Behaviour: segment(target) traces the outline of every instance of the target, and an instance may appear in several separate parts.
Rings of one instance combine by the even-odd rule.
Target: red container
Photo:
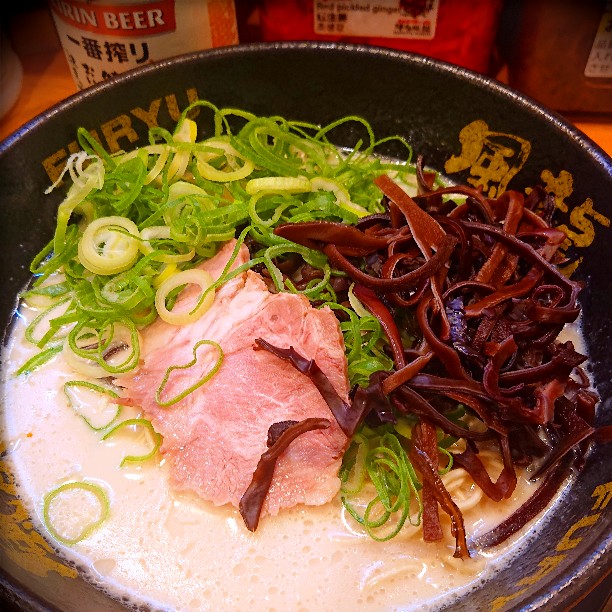
[[[370,44],[411,51],[456,64],[484,73],[491,70],[492,51],[503,1],[500,0],[385,0],[352,2],[348,1],[299,0],[262,0],[260,13],[262,37],[265,41],[288,40],[320,40]]]

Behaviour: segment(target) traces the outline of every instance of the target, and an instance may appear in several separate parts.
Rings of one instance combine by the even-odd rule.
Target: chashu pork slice
[[[261,454],[265,452],[268,428],[275,422],[316,417],[330,419],[329,429],[307,432],[296,439],[278,460],[262,514],[277,514],[280,509],[300,504],[320,505],[331,500],[339,490],[338,470],[348,442],[324,400],[312,382],[287,362],[264,350],[254,350],[255,338],[262,338],[281,348],[292,346],[305,358],[314,359],[343,399],[348,400],[347,368],[342,337],[336,317],[328,308],[314,309],[304,296],[292,294],[271,294],[258,274],[247,270],[218,288],[212,307],[196,322],[183,326],[174,326],[159,320],[144,330],[140,366],[137,372],[118,381],[124,388],[122,401],[142,408],[156,430],[163,435],[162,453],[169,460],[172,486],[178,490],[191,490],[217,505],[232,504],[236,507],[249,484]],[[212,340],[221,346],[223,353],[221,366],[213,377],[174,405],[163,407],[156,402],[156,393],[169,367],[188,364],[194,359],[194,345],[201,340]],[[202,345],[196,350],[197,362],[191,368],[172,370],[160,398],[162,402],[175,396],[202,378],[214,362],[218,351],[210,345]],[[215,279],[220,276],[235,246],[235,242],[231,242],[203,266]],[[233,266],[238,266],[248,260],[248,251],[243,245]],[[185,296],[182,301],[193,303],[194,297]],[[176,308],[185,308],[187,304],[177,304]]]

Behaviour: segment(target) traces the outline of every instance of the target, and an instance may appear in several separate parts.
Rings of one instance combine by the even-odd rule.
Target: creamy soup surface
[[[147,441],[130,431],[101,440],[105,432],[93,430],[68,402],[62,384],[78,377],[61,354],[28,376],[14,377],[13,372],[38,350],[23,338],[26,323],[37,313],[22,307],[6,353],[3,393],[2,439],[8,442],[8,455],[20,486],[20,494],[42,533],[43,497],[66,482],[83,481],[98,485],[110,498],[110,514],[103,524],[78,543],[67,547],[49,539],[66,558],[83,568],[88,578],[112,595],[159,608],[177,610],[316,610],[431,609],[488,579],[517,550],[525,534],[491,552],[464,561],[453,558],[454,544],[447,516],[441,512],[446,541],[429,545],[422,541],[420,528],[409,527],[385,544],[371,540],[336,500],[321,507],[299,507],[262,520],[255,534],[248,531],[235,507],[217,507],[196,497],[173,491],[168,484],[168,467],[159,454],[146,461],[121,463],[124,457],[146,451]],[[484,497],[470,509],[463,509],[468,538],[486,532],[510,514],[535,490],[524,473],[512,498],[498,505]],[[63,529],[76,531],[96,518],[100,506],[66,494],[54,518]],[[122,407],[119,420],[141,416],[135,408]],[[582,348],[577,330],[569,330],[577,349]]]

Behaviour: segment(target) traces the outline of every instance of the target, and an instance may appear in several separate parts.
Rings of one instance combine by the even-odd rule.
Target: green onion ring
[[[186,364],[170,366],[167,370],[156,392],[156,401],[159,406],[168,407],[177,403],[204,384],[214,376],[219,369],[223,361],[224,355],[222,348],[218,343],[211,340],[200,340],[193,346],[193,359]],[[175,370],[189,369],[195,365],[197,361],[196,352],[198,348],[203,345],[208,345],[213,347],[217,351],[218,355],[216,361],[207,373],[201,378],[186,389],[170,399],[162,400],[161,396],[168,382],[171,373]]]
[[[146,419],[140,418],[133,418],[122,421],[115,426],[102,437],[103,441],[114,435],[119,430],[128,427],[138,426],[143,428],[148,431],[152,438],[153,446],[149,452],[142,455],[126,455],[122,460],[119,467],[123,467],[127,462],[138,462],[147,460],[154,456],[159,448],[163,440],[162,435],[155,431],[151,422]]]
[[[107,519],[110,514],[110,501],[104,490],[100,486],[86,482],[71,481],[64,484],[49,492],[44,496],[43,505],[43,521],[47,529],[55,539],[64,544],[71,545],[78,543],[90,535]],[[50,516],[50,508],[53,500],[64,492],[72,489],[81,489],[93,493],[100,504],[101,510],[100,517],[88,525],[84,527],[80,534],[74,538],[69,538],[65,537],[56,530],[52,523]]]

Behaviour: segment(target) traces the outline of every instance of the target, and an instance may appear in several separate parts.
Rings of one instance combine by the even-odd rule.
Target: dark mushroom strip
[[[453,348],[440,339],[431,326],[429,320],[430,300],[425,296],[420,302],[417,308],[416,317],[424,337],[431,349],[444,365],[450,374],[454,377],[468,379],[470,378],[469,374],[465,371],[458,354]]]
[[[419,195],[428,194],[434,191],[434,187],[436,176],[436,172],[428,172],[423,169],[423,156],[419,154],[415,165],[418,190]]]
[[[352,437],[365,415],[359,413],[340,397],[327,377],[319,367],[314,360],[309,360],[298,353],[293,347],[285,348],[280,348],[273,345],[261,338],[257,338],[255,348],[264,349],[282,359],[287,361],[303,374],[311,379],[326,402],[340,427],[348,437]]]
[[[392,402],[399,412],[405,414],[413,414],[434,424],[448,434],[455,437],[478,441],[491,439],[492,435],[489,431],[473,431],[460,426],[451,421],[441,413],[429,402],[418,393],[408,386],[404,385],[395,390],[392,396]]]
[[[411,379],[419,373],[428,363],[433,356],[433,352],[430,351],[424,354],[419,355],[413,360],[402,368],[394,372],[386,377],[382,385],[383,392],[388,395],[398,387]]]
[[[371,289],[359,284],[355,284],[354,289],[354,294],[379,321],[389,341],[394,358],[396,368],[400,369],[405,366],[405,360],[403,348],[399,330],[395,321],[387,308]]]
[[[516,474],[510,454],[507,437],[500,437],[500,445],[502,446],[503,468],[494,484],[484,466],[475,452],[468,445],[465,451],[453,454],[454,465],[460,466],[468,472],[474,481],[483,491],[488,497],[495,501],[499,501],[509,498],[515,490],[517,479]]]
[[[478,549],[486,549],[499,545],[521,529],[531,520],[537,516],[551,501],[569,474],[569,461],[558,463],[556,467],[549,472],[533,495],[517,510],[513,514],[491,530],[475,539],[474,543]]]
[[[379,371],[373,373],[369,379],[367,387],[357,386],[353,396],[351,406],[352,410],[358,414],[365,415],[367,422],[373,426],[390,423],[397,423],[397,417],[388,397],[382,390],[382,385],[386,376],[385,372]]]
[[[410,228],[415,241],[426,258],[431,257],[431,252],[438,249],[445,235],[444,231],[438,222],[430,215],[421,209],[416,203],[398,184],[394,182],[386,175],[381,175],[374,182],[389,199],[393,201],[403,213]]]
[[[394,424],[398,431],[414,422],[411,439],[403,443],[424,485],[424,539],[438,539],[438,506],[450,514],[459,557],[467,554],[461,514],[440,481],[432,431],[446,440],[461,439],[465,450],[449,447],[457,466],[464,467],[489,498],[500,501],[510,496],[516,485],[518,466],[529,466],[544,478],[544,484],[516,515],[481,540],[483,547],[498,543],[519,529],[549,502],[567,472],[559,468],[567,462],[579,469],[590,443],[608,440],[609,430],[594,428],[594,407],[598,399],[580,367],[586,357],[576,352],[571,342],[560,343],[557,338],[563,326],[576,320],[580,313],[577,297],[583,285],[564,276],[555,264],[563,260],[559,252],[566,235],[550,225],[555,200],[537,185],[527,196],[510,190],[495,198],[487,198],[481,190],[468,187],[435,187],[420,158],[417,164],[418,195],[413,198],[386,175],[374,181],[381,188],[387,212],[358,221],[355,243],[335,226],[317,234],[315,223],[305,228],[305,238],[326,254],[331,265],[355,282],[355,293],[377,318],[388,338],[387,353],[393,357],[394,369],[370,376],[368,387],[355,389],[352,402],[355,422],[374,426]],[[503,468],[494,482],[477,454],[479,448],[497,443]],[[298,226],[281,232],[297,236],[303,231]],[[453,195],[466,199],[457,206],[452,201]]]
[[[555,419],[558,423],[563,433],[562,439],[552,450],[538,466],[537,471],[532,475],[532,480],[539,478],[581,442],[585,440],[595,433],[595,429],[581,417],[577,414],[575,406],[566,397],[560,397],[556,405],[555,415]]]
[[[418,205],[398,184],[394,182],[386,175],[381,175],[374,182],[383,192],[402,212],[411,231],[413,238],[426,260],[432,258],[432,252],[438,250],[446,235],[444,230],[435,218],[422,209]],[[448,338],[449,326],[441,299],[441,287],[443,280],[443,268],[439,267],[430,277],[430,285],[436,311],[440,313],[441,319],[440,337],[444,340]]]
[[[323,221],[311,221],[313,222],[291,223],[279,225],[275,230],[275,234],[291,241],[309,248],[321,250],[325,244],[334,243],[342,253],[344,247],[351,253],[362,255],[387,246],[390,240],[388,237],[380,237],[365,233],[355,227],[339,223]]]
[[[471,234],[465,231],[462,224],[448,217],[435,216],[436,219],[445,230],[458,238],[459,242],[457,252],[459,256],[456,275],[460,278],[468,278],[470,274],[470,269],[473,264],[472,247]]]
[[[514,234],[518,229],[523,213],[523,198],[517,192],[505,192],[501,197],[509,200],[506,217],[504,221],[503,230],[507,233]],[[474,280],[479,282],[488,283],[501,265],[508,252],[508,247],[498,241],[493,248],[490,256],[485,262],[475,276]]]
[[[489,357],[488,362],[484,369],[483,376],[483,384],[485,389],[491,398],[498,401],[502,401],[503,397],[500,391],[498,383],[500,369],[503,363],[513,355],[518,348],[512,336],[509,336],[500,343],[486,343],[484,351]]]
[[[496,227],[474,222],[464,222],[463,224],[466,228],[476,232],[480,232],[494,237],[500,241],[507,244],[520,255],[530,262],[555,279],[560,285],[566,289],[566,294],[574,298],[581,289],[581,285],[567,278],[545,257],[550,251],[546,250],[543,255],[518,238],[505,233],[504,231]],[[555,231],[556,233],[551,235],[548,244],[553,248],[552,253],[559,246],[564,238],[563,232]]]
[[[578,366],[586,360],[586,356],[580,354],[575,351],[571,341],[555,346],[553,355],[550,361],[541,364],[533,367],[502,373],[499,376],[499,382],[505,386],[510,385],[515,385],[519,383],[536,383],[550,380],[554,376],[562,375],[566,377]]]
[[[462,379],[457,379],[421,372],[413,378],[407,383],[412,387],[416,389],[422,389],[441,393],[450,392],[459,392],[485,400],[491,399],[484,388],[483,383],[472,380]]]
[[[451,520],[451,532],[455,538],[456,542],[454,557],[461,558],[469,558],[470,554],[467,544],[464,522],[461,512],[446,489],[435,467],[428,456],[420,449],[413,445],[410,453],[410,457],[417,470],[421,473],[422,479],[431,485],[433,493],[440,506],[449,516]]]
[[[489,429],[503,436],[509,436],[509,428],[503,424],[492,407],[476,397],[458,392],[448,391],[444,391],[445,396],[465,405],[472,409],[473,411],[484,424]]]
[[[454,349],[459,353],[481,365],[484,367],[485,360],[480,351],[474,349],[471,345],[471,341],[468,335],[467,322],[464,311],[463,299],[460,296],[446,302],[446,313],[449,324],[449,339]]]
[[[547,307],[539,305],[533,305],[528,308],[526,312],[532,319],[541,323],[557,323],[564,324],[574,322],[578,317],[580,313],[580,308],[564,307]]]
[[[507,285],[501,288],[475,303],[466,306],[465,313],[467,317],[481,317],[486,309],[490,309],[512,298],[522,297],[528,294],[537,284],[543,276],[543,270],[535,266],[519,281],[511,285]]]
[[[455,237],[446,234],[442,241],[437,252],[421,266],[415,270],[400,276],[389,279],[375,277],[364,272],[350,262],[335,245],[331,244],[326,245],[323,250],[328,257],[333,266],[345,272],[352,278],[363,285],[384,293],[394,291],[407,290],[418,286],[421,281],[432,276],[448,261],[457,242]]]
[[[264,502],[272,482],[276,462],[280,456],[296,438],[307,432],[319,429],[327,429],[330,425],[330,420],[318,418],[308,418],[298,422],[292,421],[281,422],[280,429],[278,424],[274,424],[270,427],[277,430],[268,432],[268,440],[274,439],[273,443],[261,456],[253,475],[251,482],[242,496],[239,503],[239,511],[247,528],[251,531],[256,531]],[[278,429],[283,430],[279,436]]]
[[[467,186],[457,185],[437,189],[435,194],[446,195],[453,195],[468,196],[464,206],[456,206],[448,215],[451,219],[461,219],[472,210],[476,210],[484,222],[490,224],[494,223],[494,213],[488,200],[479,190]],[[422,197],[433,197],[433,194],[428,194]]]
[[[440,522],[439,513],[439,506],[434,488],[435,486],[430,479],[424,479],[423,486],[422,500],[423,506],[423,539],[427,542],[439,541],[443,538],[443,534]],[[413,443],[415,448],[428,458],[428,463],[437,471],[439,463],[436,427],[424,419],[414,427]]]

